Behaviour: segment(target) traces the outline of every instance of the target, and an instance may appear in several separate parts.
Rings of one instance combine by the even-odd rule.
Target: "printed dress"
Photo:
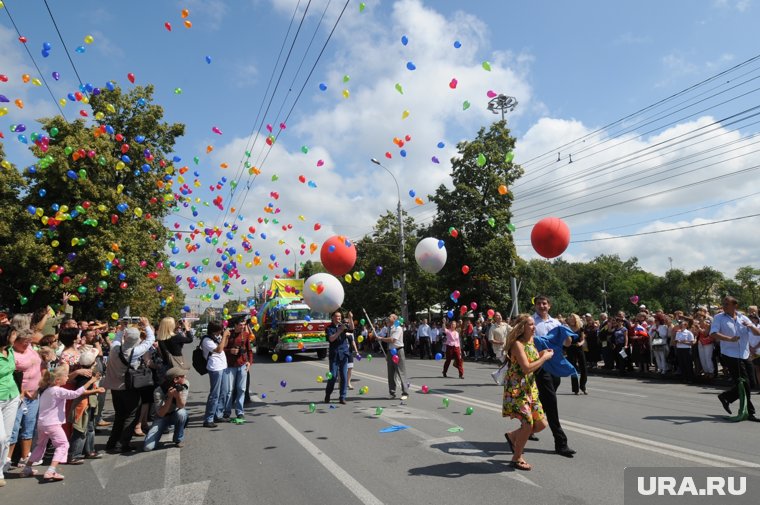
[[[526,376],[518,363],[510,358],[512,361],[505,378],[503,400],[502,416],[520,420],[531,425],[535,422],[544,418],[544,412],[538,397],[538,390],[533,372]],[[533,343],[525,344],[524,349],[529,361],[533,362],[539,359],[539,355]]]

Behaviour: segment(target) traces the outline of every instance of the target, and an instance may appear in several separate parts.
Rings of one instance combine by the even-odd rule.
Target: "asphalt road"
[[[43,484],[35,479],[20,479],[15,471],[6,475],[8,485],[0,491],[4,503],[141,504],[157,503],[186,505],[263,503],[372,504],[460,504],[464,503],[623,504],[623,469],[632,466],[756,466],[760,473],[760,455],[757,450],[760,423],[726,423],[714,388],[611,377],[589,377],[588,396],[573,396],[568,379],[560,386],[560,415],[576,457],[569,459],[556,455],[550,431],[542,432],[539,442],[530,442],[525,457],[534,467],[530,472],[513,471],[503,434],[517,423],[501,417],[501,389],[488,377],[495,365],[465,362],[465,380],[441,377],[442,362],[411,359],[406,362],[412,393],[406,402],[389,399],[383,357],[357,362],[347,405],[323,404],[324,388],[315,378],[327,373],[327,363],[302,355],[290,363],[257,362],[252,368],[252,390],[257,393],[244,425],[220,424],[216,430],[201,427],[208,380],[191,372],[190,424],[184,449],[168,447],[149,453],[107,455],[104,459],[61,468],[67,479],[62,483]],[[381,430],[392,426],[406,428],[382,434]],[[97,436],[100,448],[105,442],[106,434]],[[358,394],[361,386],[370,388],[367,395]],[[309,412],[310,401],[318,405],[314,413]],[[420,391],[422,384],[430,388],[426,395]]]

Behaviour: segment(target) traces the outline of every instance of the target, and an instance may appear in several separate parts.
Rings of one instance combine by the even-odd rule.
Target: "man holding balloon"
[[[329,403],[338,375],[340,375],[340,385],[339,402],[346,405],[346,400],[348,384],[348,366],[350,354],[349,340],[353,338],[354,326],[353,317],[350,311],[347,316],[347,322],[342,322],[342,315],[339,309],[333,312],[331,318],[332,322],[325,330],[326,336],[329,343],[329,355],[330,376],[327,382],[325,393],[325,403]]]

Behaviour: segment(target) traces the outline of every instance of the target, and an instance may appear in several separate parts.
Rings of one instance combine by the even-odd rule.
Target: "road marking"
[[[743,460],[721,456],[701,451],[684,448],[658,441],[650,440],[563,419],[562,424],[566,430],[588,436],[684,460],[715,467],[735,466],[755,468],[760,468],[760,464]],[[457,394],[438,394],[432,387],[426,395],[447,398],[451,401],[456,401],[469,406],[476,406],[494,412],[502,413],[501,405]],[[388,379],[363,372],[359,372],[354,369],[353,375],[363,377],[381,383],[386,383]],[[411,385],[409,389],[415,391],[421,390],[419,386]]]
[[[202,505],[207,494],[210,482],[209,480],[185,484],[181,484],[180,467],[181,450],[177,448],[171,448],[161,452],[166,454],[164,488],[130,494],[129,498],[133,505],[152,505],[158,503],[165,505]]]
[[[325,468],[363,503],[367,505],[384,505],[381,501],[353,477],[290,424],[279,416],[275,416],[273,419]]]
[[[614,394],[617,395],[622,395],[635,397],[642,398],[648,398],[648,396],[644,395],[637,394],[618,391],[607,390],[594,387],[592,388],[587,388],[591,391],[595,391]]]

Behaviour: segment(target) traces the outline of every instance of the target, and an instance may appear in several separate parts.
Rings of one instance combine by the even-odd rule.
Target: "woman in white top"
[[[676,354],[679,370],[683,379],[688,383],[692,383],[694,380],[692,349],[696,341],[694,334],[688,329],[691,325],[691,321],[687,319],[683,319],[679,323],[674,339],[676,344]]]
[[[208,325],[208,335],[202,337],[200,345],[207,360],[207,367],[210,383],[210,389],[206,406],[203,427],[216,428],[216,420],[223,418],[224,401],[221,397],[222,383],[224,377],[224,371],[227,367],[227,360],[224,351],[230,333],[229,329],[224,329],[219,321],[210,321]]]

